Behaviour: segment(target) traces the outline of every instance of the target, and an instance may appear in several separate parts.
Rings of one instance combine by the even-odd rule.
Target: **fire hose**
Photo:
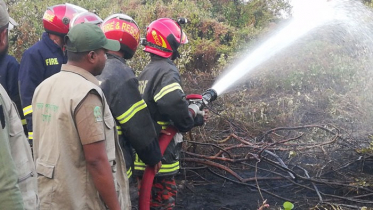
[[[139,210],[149,210],[150,208],[151,195],[151,191],[155,175],[155,171],[154,166],[147,166],[144,172],[141,182],[141,186],[139,192]],[[209,88],[203,95],[195,94],[187,95],[187,99],[189,103],[193,103],[199,106],[201,111],[207,104],[212,102],[217,98],[217,94],[215,90]],[[159,138],[159,144],[162,156],[163,156],[164,152],[176,133],[179,131],[173,126],[167,126],[167,128],[162,131]]]
[[[153,182],[155,175],[155,171],[154,166],[147,166],[145,170],[141,181],[141,185],[139,193],[139,210],[149,210],[150,208],[151,194],[151,190],[153,183]],[[164,152],[176,133],[177,133],[177,129],[176,128],[172,126],[168,126],[160,135],[159,140],[159,144],[162,156]]]

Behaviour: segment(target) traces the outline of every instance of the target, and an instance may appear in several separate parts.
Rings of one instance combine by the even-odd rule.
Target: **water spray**
[[[308,33],[313,29],[322,25],[333,19],[338,17],[334,9],[334,2],[323,0],[293,0],[293,14],[292,19],[289,24],[272,37],[267,40],[251,53],[245,57],[242,61],[237,63],[232,69],[218,79],[212,87],[219,96],[235,85],[248,73],[265,62],[273,56],[292,44],[297,40]]]

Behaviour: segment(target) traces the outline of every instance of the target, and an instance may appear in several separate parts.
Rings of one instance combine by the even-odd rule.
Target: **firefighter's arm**
[[[105,141],[101,141],[93,143],[84,145],[83,144],[83,148],[87,166],[88,170],[91,175],[96,188],[104,202],[108,206],[110,210],[116,210],[116,209],[120,210],[120,206],[117,197],[114,184],[113,176],[111,172],[111,167],[108,160],[105,145]]]
[[[152,119],[148,110],[145,102],[142,98],[138,90],[138,80],[133,76],[133,77],[121,83],[120,88],[118,85],[118,91],[114,94],[117,97],[112,97],[113,102],[111,104],[113,113],[120,125],[122,133],[136,151],[142,161],[147,165],[154,166],[160,162],[162,157],[159,146],[157,136]]]
[[[7,70],[7,76],[6,80],[8,89],[9,87],[9,92],[8,94],[12,101],[16,103],[20,103],[19,95],[18,82],[19,66],[20,66],[16,59],[14,57],[8,56],[7,58],[9,62],[8,61]]]
[[[158,109],[162,115],[166,115],[173,121],[175,126],[177,127],[180,132],[186,132],[192,129],[194,122],[192,114],[189,110],[187,101],[184,93],[180,84],[180,80],[178,75],[174,72],[169,72],[163,76],[161,83],[162,83],[161,87],[157,89],[154,98],[154,100],[157,104]]]
[[[20,90],[20,94],[23,111],[23,115],[25,116],[27,123],[27,127],[29,134],[29,140],[32,140],[33,131],[32,126],[32,98],[35,90],[38,85],[42,82],[44,75],[44,65],[39,52],[30,51],[26,51],[23,56],[21,60],[18,78]]]
[[[15,58],[9,56],[10,61],[9,62],[7,68],[8,69],[7,74],[7,85],[9,88],[9,96],[14,103],[16,104],[17,108],[18,111],[22,120],[22,125],[25,126],[26,124],[26,120],[24,120],[24,116],[23,114],[20,96],[19,92],[18,81],[19,69],[20,65],[19,64]]]

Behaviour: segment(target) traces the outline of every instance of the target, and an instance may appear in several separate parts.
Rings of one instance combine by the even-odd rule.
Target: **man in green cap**
[[[103,93],[99,86],[98,81],[94,76],[99,75],[105,66],[107,50],[117,51],[121,48],[119,42],[107,39],[99,27],[90,23],[83,23],[71,28],[65,39],[68,59],[67,64],[62,65],[60,72],[43,81],[37,88],[33,97],[32,106],[34,114],[33,118],[34,132],[34,156],[38,178],[39,195],[42,209],[130,209],[128,182],[123,155],[118,143],[118,139],[115,127],[115,123]]]

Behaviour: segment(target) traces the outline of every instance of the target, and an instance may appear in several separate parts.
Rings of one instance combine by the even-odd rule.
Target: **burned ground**
[[[295,205],[295,209],[359,209],[364,206],[373,208],[373,200],[371,187],[373,171],[372,157],[352,148],[351,140],[345,139],[336,133],[326,134],[333,131],[324,126],[318,126],[312,125],[299,127],[276,129],[266,134],[269,136],[275,132],[277,137],[265,138],[272,143],[265,144],[261,141],[248,143],[244,146],[245,139],[241,138],[237,143],[238,136],[232,136],[223,144],[219,143],[220,149],[216,149],[217,143],[199,145],[194,149],[193,143],[187,142],[183,160],[183,172],[178,176],[179,190],[177,205],[177,209],[259,209],[265,200],[269,205],[268,209],[280,209],[285,201],[290,201]],[[280,137],[281,129],[286,130],[288,137],[281,141],[275,140]],[[296,129],[301,134],[294,138],[289,137]],[[310,143],[311,136],[315,137],[315,135],[319,137],[319,142],[315,141]],[[309,143],[301,142],[303,137]],[[218,153],[224,149],[225,153]],[[237,161],[232,162],[231,158]],[[200,151],[204,151],[202,156]]]
[[[183,170],[177,178],[180,189],[177,201],[177,209],[259,209],[283,209],[282,205],[286,201],[290,201],[295,205],[294,209],[360,209],[364,207],[373,208],[373,175],[372,113],[372,95],[369,90],[373,83],[370,78],[372,73],[367,69],[354,74],[361,80],[351,81],[349,89],[337,82],[328,82],[327,70],[319,72],[322,78],[302,76],[303,81],[296,80],[299,84],[287,85],[288,77],[295,77],[290,70],[274,76],[264,70],[258,75],[253,75],[246,84],[223,95],[210,108],[210,120],[204,127],[195,129],[185,135],[183,158],[182,162]],[[208,89],[211,78],[201,73],[196,81],[190,81],[186,78],[184,84],[196,84],[203,89]],[[189,87],[185,91],[191,93],[203,91]],[[270,206],[264,208],[263,201]]]

